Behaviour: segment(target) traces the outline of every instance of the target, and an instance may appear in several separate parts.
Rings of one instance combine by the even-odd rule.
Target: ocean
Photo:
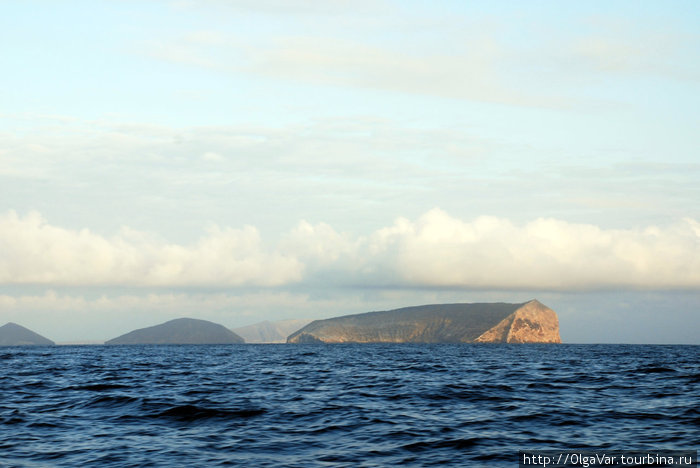
[[[520,345],[472,344],[246,345],[3,347],[0,356],[0,466],[37,467],[207,466],[294,467],[430,466],[517,467],[519,450],[567,450],[696,449],[700,440],[700,363],[698,346],[621,345]]]

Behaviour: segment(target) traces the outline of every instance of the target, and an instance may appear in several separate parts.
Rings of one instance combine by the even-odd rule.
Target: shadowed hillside
[[[215,323],[203,320],[187,318],[182,318],[169,321],[159,325],[135,330],[108,341],[104,344],[117,345],[115,344],[230,344],[245,343],[242,338],[225,327]]]
[[[41,345],[54,345],[54,342],[20,325],[11,322],[0,327],[0,346]]]

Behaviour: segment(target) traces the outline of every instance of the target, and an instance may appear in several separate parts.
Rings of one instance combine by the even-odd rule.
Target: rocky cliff
[[[135,330],[108,341],[104,344],[117,345],[115,344],[233,344],[245,342],[242,338],[223,326],[209,321],[187,318],[181,318],[169,321],[159,325]]]
[[[11,346],[34,345],[54,345],[54,342],[20,325],[11,322],[0,327],[0,346]]]
[[[524,304],[496,325],[478,337],[474,342],[507,343],[530,343],[534,342],[545,343],[561,343],[558,318],[554,311],[535,299]]]
[[[537,301],[533,300],[522,304],[491,303],[473,304],[441,304],[402,308],[394,310],[351,315],[315,321],[289,336],[287,343],[368,343],[375,342],[452,343],[488,342],[493,343],[560,343],[558,320],[555,312]]]

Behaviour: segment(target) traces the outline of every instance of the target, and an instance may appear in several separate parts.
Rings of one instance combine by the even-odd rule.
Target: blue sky
[[[101,339],[176,316],[197,316],[235,327],[266,319],[315,318],[430,302],[523,301],[536,297],[559,312],[564,340],[582,342],[698,342],[700,293],[700,161],[698,141],[700,64],[699,5],[695,2],[524,2],[119,1],[79,2],[21,1],[0,4],[0,301],[0,322],[16,321],[60,341]],[[619,322],[639,324],[620,330]]]

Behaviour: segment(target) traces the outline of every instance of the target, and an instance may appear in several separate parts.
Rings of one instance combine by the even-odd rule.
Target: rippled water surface
[[[375,345],[86,346],[0,348],[0,466],[299,466],[370,466],[450,464],[456,466],[516,466],[518,449],[696,449],[699,441],[700,365],[698,346],[564,345]]]

